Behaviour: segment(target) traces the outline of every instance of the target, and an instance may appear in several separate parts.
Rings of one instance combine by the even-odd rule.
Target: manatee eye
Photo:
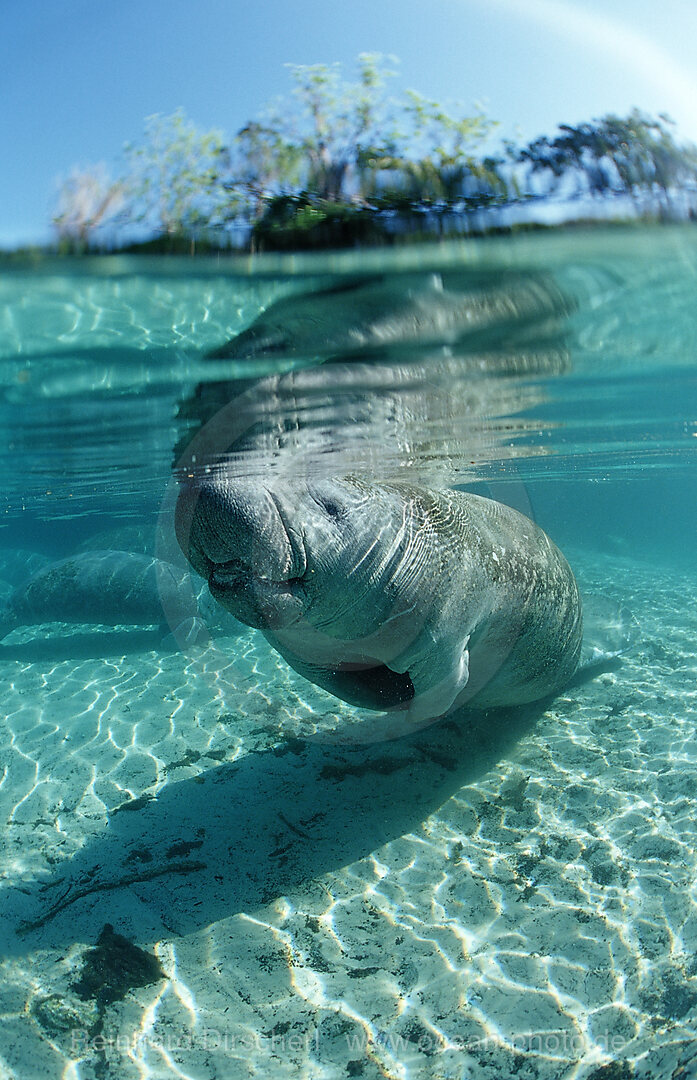
[[[323,507],[329,516],[337,518],[341,516],[343,508],[335,501],[331,499],[322,500]]]
[[[313,498],[317,505],[332,519],[339,519],[345,514],[345,506],[337,499],[328,494],[317,491],[313,493]]]

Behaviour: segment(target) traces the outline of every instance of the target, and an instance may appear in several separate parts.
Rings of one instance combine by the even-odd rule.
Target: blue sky
[[[75,165],[114,164],[124,143],[139,138],[146,115],[172,112],[180,105],[202,129],[216,127],[231,135],[270,99],[289,91],[286,63],[351,63],[361,51],[396,55],[401,60],[398,86],[413,88],[441,101],[482,102],[505,134],[528,138],[554,130],[559,122],[576,122],[613,111],[625,114],[634,104],[653,114],[665,110],[677,121],[679,135],[697,142],[697,4],[689,0],[348,0],[342,4],[332,0],[8,0],[3,4],[0,52],[0,137],[6,159],[0,174],[0,246],[50,238],[50,212],[58,181]]]

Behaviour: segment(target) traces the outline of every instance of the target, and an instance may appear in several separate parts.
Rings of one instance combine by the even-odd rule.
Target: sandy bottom
[[[218,640],[202,653],[163,652],[154,633],[57,627],[17,630],[0,646],[3,834],[0,938],[5,948],[0,972],[1,1078],[164,1078],[323,1077],[619,1080],[697,1076],[697,741],[697,584],[686,576],[620,558],[599,561],[569,552],[583,585],[628,603],[642,624],[642,643],[615,669],[571,689],[547,708],[451,719],[404,738],[371,743],[368,718],[299,680],[252,632]],[[86,989],[85,964],[105,924],[157,959],[167,978],[138,979],[139,953],[92,963],[93,981]],[[126,971],[121,989],[113,989],[114,969]]]

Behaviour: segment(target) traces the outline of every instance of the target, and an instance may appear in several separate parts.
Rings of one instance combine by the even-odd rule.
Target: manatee
[[[208,355],[212,359],[258,359],[282,356],[325,358],[380,351],[433,342],[444,345],[493,329],[498,342],[504,329],[570,313],[570,304],[550,278],[529,274],[473,287],[471,275],[465,291],[445,287],[440,274],[403,275],[389,280],[380,279],[345,282],[333,288],[285,297],[270,305],[249,327]]]
[[[181,636],[191,641],[196,639],[198,611],[189,576],[171,564],[153,557],[125,551],[104,550],[79,553],[50,564],[13,592],[0,619],[0,635],[4,637],[17,626],[42,624],[52,622],[116,625],[125,624],[147,625],[160,624],[183,627]]]
[[[43,554],[32,550],[21,548],[0,548],[0,577],[16,586],[26,581],[33,575],[41,570],[51,562],[50,558]]]
[[[553,541],[525,515],[490,499],[451,490],[433,490],[409,483],[372,483],[356,477],[280,482],[272,486],[234,476],[221,466],[182,482],[175,515],[177,539],[194,569],[208,581],[212,597],[243,622],[258,628],[295,671],[347,702],[374,710],[389,710],[417,723],[441,716],[465,704],[483,708],[524,704],[554,695],[569,683],[578,666],[582,641],[582,606],[574,573]]]
[[[0,578],[0,611],[4,608],[15,591],[14,586],[7,581]]]
[[[85,537],[75,548],[75,552],[100,551],[120,551],[151,555],[155,548],[156,540],[154,530],[149,530],[141,525],[127,524],[100,531]]]

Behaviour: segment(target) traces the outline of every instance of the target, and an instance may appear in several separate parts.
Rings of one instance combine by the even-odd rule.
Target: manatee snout
[[[233,614],[250,625],[259,627],[280,626],[294,616],[298,582],[305,569],[302,545],[290,538],[277,498],[259,483],[212,475],[187,481],[180,490],[175,515],[175,526],[178,542],[194,569],[208,581],[211,594]]]
[[[205,478],[182,485],[177,504],[175,525],[178,542],[196,570],[205,577],[209,577],[214,567],[231,562],[247,564],[257,572],[281,577],[291,569],[292,557],[286,531],[275,504],[265,489],[246,481],[232,481],[222,477]]]

